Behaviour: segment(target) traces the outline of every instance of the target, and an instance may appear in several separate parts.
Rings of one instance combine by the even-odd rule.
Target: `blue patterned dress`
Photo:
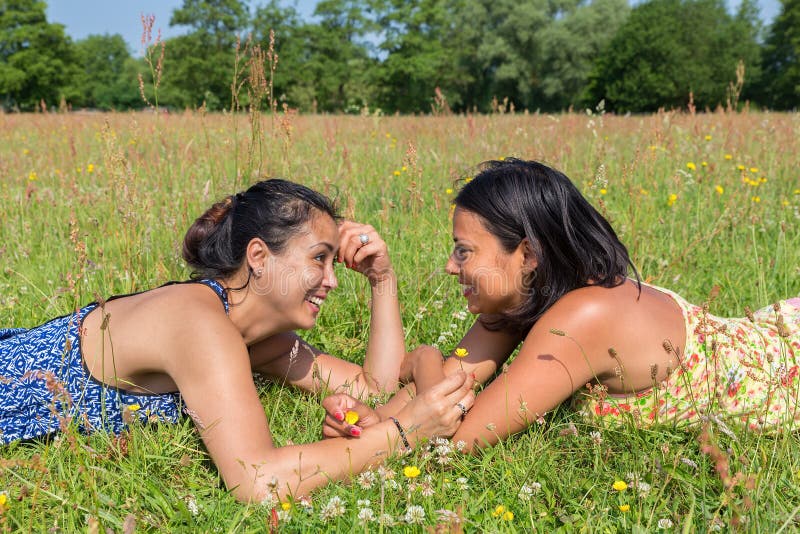
[[[177,422],[181,416],[183,402],[178,392],[159,394],[134,394],[98,381],[87,370],[81,353],[79,332],[84,318],[99,305],[92,303],[74,313],[57,318],[32,329],[0,329],[0,443],[46,436],[62,429],[63,425],[75,423],[80,432],[104,430],[119,434],[131,420]],[[197,280],[213,289],[220,298],[227,314],[229,309],[226,290],[215,280]]]

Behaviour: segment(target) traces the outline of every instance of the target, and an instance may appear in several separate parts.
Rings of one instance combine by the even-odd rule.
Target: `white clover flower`
[[[368,499],[359,499],[357,502],[357,506],[360,508],[370,507],[371,503],[372,502]]]
[[[291,514],[289,510],[278,510],[277,513],[278,520],[283,523],[289,523],[291,520]]]
[[[368,470],[363,472],[358,475],[357,481],[359,485],[363,489],[370,489],[375,482],[375,474],[372,470]]]
[[[673,523],[671,519],[667,518],[661,518],[663,519],[659,519],[657,524],[659,529],[668,529],[672,527]]]
[[[601,444],[603,440],[601,433],[598,431],[592,431],[589,433],[590,437],[595,444]]]
[[[374,512],[371,508],[366,507],[360,509],[357,517],[362,523],[366,523],[371,522],[376,520]]]
[[[681,458],[682,463],[683,463],[690,467],[694,469],[698,469],[698,467],[697,463],[690,459],[685,457],[683,457],[684,458]]]
[[[456,523],[460,523],[461,519],[455,512],[445,509],[436,510],[437,517],[439,522]]]
[[[518,498],[523,501],[529,501],[535,493],[538,493],[541,489],[541,484],[537,482],[532,482],[523,484],[518,494]]]
[[[460,477],[456,479],[456,483],[461,490],[468,490],[469,486],[467,478],[463,477]]]
[[[462,452],[463,452],[466,446],[466,444],[464,440],[458,440],[455,445],[457,451]]]
[[[420,506],[416,505],[412,505],[407,508],[404,518],[405,522],[412,524],[419,524],[423,523],[425,516],[424,509]]]
[[[195,498],[191,495],[187,495],[184,499],[188,510],[193,516],[197,516],[199,513],[199,508]]]
[[[396,521],[395,520],[391,515],[384,513],[378,518],[378,522],[383,526],[390,527],[392,527],[396,525]]]
[[[327,522],[329,520],[340,516],[344,514],[346,510],[345,504],[340,497],[334,495],[322,509],[320,513],[320,516],[323,522]]]

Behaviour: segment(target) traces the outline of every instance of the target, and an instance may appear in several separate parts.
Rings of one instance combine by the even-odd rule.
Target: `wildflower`
[[[407,508],[404,518],[405,521],[410,524],[419,524],[423,522],[425,517],[425,513],[423,508],[418,505],[412,505]]]
[[[0,492],[0,510],[4,509],[8,504],[8,497],[7,492],[3,491],[4,492]]]
[[[329,520],[340,516],[344,514],[346,509],[344,503],[340,497],[334,495],[323,508],[320,513],[320,516],[323,522],[327,522]]]
[[[498,505],[492,514],[493,517],[499,517],[505,513],[506,509],[504,505]]]
[[[407,166],[402,166],[401,169],[402,172],[406,172],[407,170]]]
[[[362,523],[366,523],[371,522],[375,520],[375,516],[374,511],[370,508],[361,508],[357,516]]]
[[[357,479],[359,486],[363,489],[367,489],[371,488],[375,481],[375,474],[372,470],[368,470],[359,474]]]
[[[504,158],[506,157],[502,156],[498,158],[499,161],[503,161],[506,159]]]
[[[393,172],[394,176],[400,176],[401,172],[398,170],[396,170]]]
[[[385,136],[387,139],[391,138],[391,134],[390,133],[386,133]]]
[[[737,166],[737,170],[742,171],[746,170],[745,169],[745,166],[740,164],[738,165]]]
[[[26,148],[24,149],[23,150],[23,155],[28,155],[30,152],[30,150]]]
[[[685,457],[683,457],[682,459],[681,457],[681,462],[688,466],[694,468],[692,469],[697,469],[698,467],[697,463],[690,459]]]
[[[758,173],[759,171],[760,170],[756,167],[752,167],[749,169],[751,173]]]
[[[193,516],[197,516],[199,513],[199,508],[197,504],[196,500],[193,496],[189,495],[184,498],[188,510]]]
[[[768,181],[766,177],[762,176],[759,178],[759,182],[762,183],[766,183]]]
[[[90,164],[87,165],[87,173],[93,173],[94,169],[94,165],[90,163]]]
[[[359,415],[356,411],[348,410],[345,415],[345,422],[350,425],[353,425],[357,423],[359,419]]]
[[[511,521],[514,519],[514,515],[513,512],[509,511],[507,511],[502,515],[502,519],[505,521]]]
[[[785,208],[785,206],[789,206],[790,202],[788,200],[784,199],[783,201],[782,199],[782,204]]]
[[[456,479],[456,483],[460,490],[465,491],[469,489],[468,479],[464,477],[460,477]]]
[[[672,527],[673,526],[673,522],[668,518],[661,518],[657,523],[659,529],[668,529]]]
[[[688,169],[692,171],[696,170],[696,166],[695,163],[691,162],[688,162],[686,165]]]
[[[461,523],[461,518],[455,512],[445,509],[436,510],[437,517],[439,522],[452,523]]]
[[[674,205],[678,198],[676,194],[670,194],[667,201],[667,205],[670,206]]]
[[[701,164],[702,167],[706,167],[708,166],[708,162],[706,161],[702,161]]]
[[[760,203],[761,201],[760,196],[753,196],[752,198],[751,196],[751,201],[755,203]]]
[[[611,487],[615,490],[621,492],[626,490],[628,486],[624,481],[620,480],[616,480]]]
[[[452,188],[448,188],[444,191],[447,192],[445,193],[449,195],[453,193],[453,189]]]
[[[414,478],[420,475],[421,471],[420,470],[417,466],[411,465],[413,466],[408,466],[404,467],[403,471],[404,475],[408,478]]]
[[[622,504],[624,505],[619,505],[619,510],[623,512],[628,512],[630,509],[630,505],[626,504]]]
[[[730,154],[725,154],[724,157],[725,160],[732,160],[732,155]]]
[[[599,190],[599,191],[601,195],[606,195],[607,193],[607,189],[603,189],[605,188]]]
[[[707,141],[708,141],[712,140],[712,136],[707,134],[704,139]]]
[[[649,193],[646,189],[640,188],[640,191],[639,191],[641,195],[645,195],[645,196],[649,195]]]
[[[800,195],[800,189],[796,189],[792,192],[796,195]]]
[[[602,443],[603,439],[601,433],[598,431],[591,431],[589,435],[594,443],[598,445]]]
[[[129,411],[134,412],[135,412],[141,409],[141,406],[137,403],[133,403],[127,406],[127,407]]]
[[[394,519],[391,515],[384,513],[378,519],[378,521],[382,526],[391,527],[395,526],[396,523]]]
[[[724,189],[721,185],[717,185],[715,186],[715,190],[718,194],[722,195],[724,193]]]
[[[454,354],[459,358],[465,358],[469,353],[467,349],[462,347],[459,347],[455,349]]]
[[[532,497],[532,495],[541,491],[541,484],[537,482],[532,482],[523,484],[518,494],[518,498],[523,501],[529,501]]]

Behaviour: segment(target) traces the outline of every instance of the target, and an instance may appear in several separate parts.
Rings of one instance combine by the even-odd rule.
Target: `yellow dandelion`
[[[606,195],[607,193],[607,189],[603,188],[599,190],[600,194],[602,195]]]
[[[94,169],[94,165],[90,163],[90,164],[87,165],[87,173],[93,173]]]
[[[129,405],[128,406],[128,410],[132,412],[133,412],[137,411],[141,409],[141,407],[138,403],[134,403]]]
[[[708,141],[712,140],[712,136],[710,135],[705,135],[705,140]]]
[[[459,347],[455,349],[454,354],[459,358],[464,358],[469,355],[469,353],[467,349],[462,347]]]
[[[282,510],[287,511],[289,511],[290,510],[292,506],[291,503],[287,502],[282,502],[281,505]]]
[[[407,170],[407,166],[402,166],[401,171],[406,172]]]
[[[751,201],[755,203],[760,203],[761,201],[760,196],[753,196],[752,198],[751,196]]]
[[[745,166],[740,164],[738,165],[737,166],[737,170],[742,171],[746,170],[745,169]]]
[[[762,175],[759,179],[760,184],[761,183],[765,183],[767,182],[767,178],[763,176]]]
[[[702,167],[707,167],[708,165],[709,164],[705,161],[702,161],[701,164]]]
[[[796,189],[792,192],[796,195],[799,195],[800,193],[800,189]]]
[[[504,505],[498,505],[492,513],[493,517],[499,517],[505,513],[506,509]]]
[[[725,160],[732,160],[732,155],[730,154],[725,154],[724,157]]]
[[[691,162],[688,162],[686,165],[687,168],[692,171],[696,170],[696,166],[695,163]]]
[[[626,490],[628,486],[623,480],[617,480],[612,484],[612,488],[617,491],[621,492]]]
[[[394,176],[400,176],[401,172],[398,170],[396,170],[393,172]]]
[[[679,197],[675,194],[670,194],[667,201],[667,205],[669,206],[673,206],[677,200],[678,198]]]
[[[619,505],[619,510],[623,512],[628,512],[630,509],[630,505],[626,504],[622,504],[624,505]]]
[[[38,176],[36,172],[35,171],[31,171],[28,176],[28,180],[30,181],[34,181],[38,179]]]
[[[513,512],[509,511],[506,511],[502,516],[502,520],[511,522],[514,518],[514,516]]]
[[[449,195],[453,193],[453,189],[452,188],[448,188],[444,191],[447,192],[445,193]]]
[[[414,478],[420,475],[421,471],[420,470],[417,466],[413,465],[412,466],[408,466],[404,467],[403,471],[404,475],[408,478]]]
[[[357,423],[359,419],[359,415],[358,413],[354,411],[348,410],[345,415],[345,422],[350,425],[353,425]]]
[[[721,185],[717,185],[715,186],[715,190],[718,194],[722,195],[724,193],[724,189]]]
[[[751,173],[758,173],[759,171],[760,170],[756,167],[752,167],[749,169]]]
[[[5,492],[1,492],[3,493],[0,493],[0,507],[4,507],[6,506],[8,501],[7,495]]]
[[[782,205],[785,207],[790,205],[790,202],[788,200],[784,199],[782,202]]]

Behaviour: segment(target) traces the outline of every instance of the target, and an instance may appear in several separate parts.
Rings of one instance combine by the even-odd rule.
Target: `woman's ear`
[[[523,270],[527,273],[531,273],[535,271],[538,266],[538,258],[533,246],[529,239],[526,236],[520,243],[521,251],[523,255]]]
[[[256,238],[251,239],[246,248],[246,261],[248,266],[252,271],[256,277],[260,277],[263,273],[268,259],[271,255],[269,248],[261,238],[256,237]]]

